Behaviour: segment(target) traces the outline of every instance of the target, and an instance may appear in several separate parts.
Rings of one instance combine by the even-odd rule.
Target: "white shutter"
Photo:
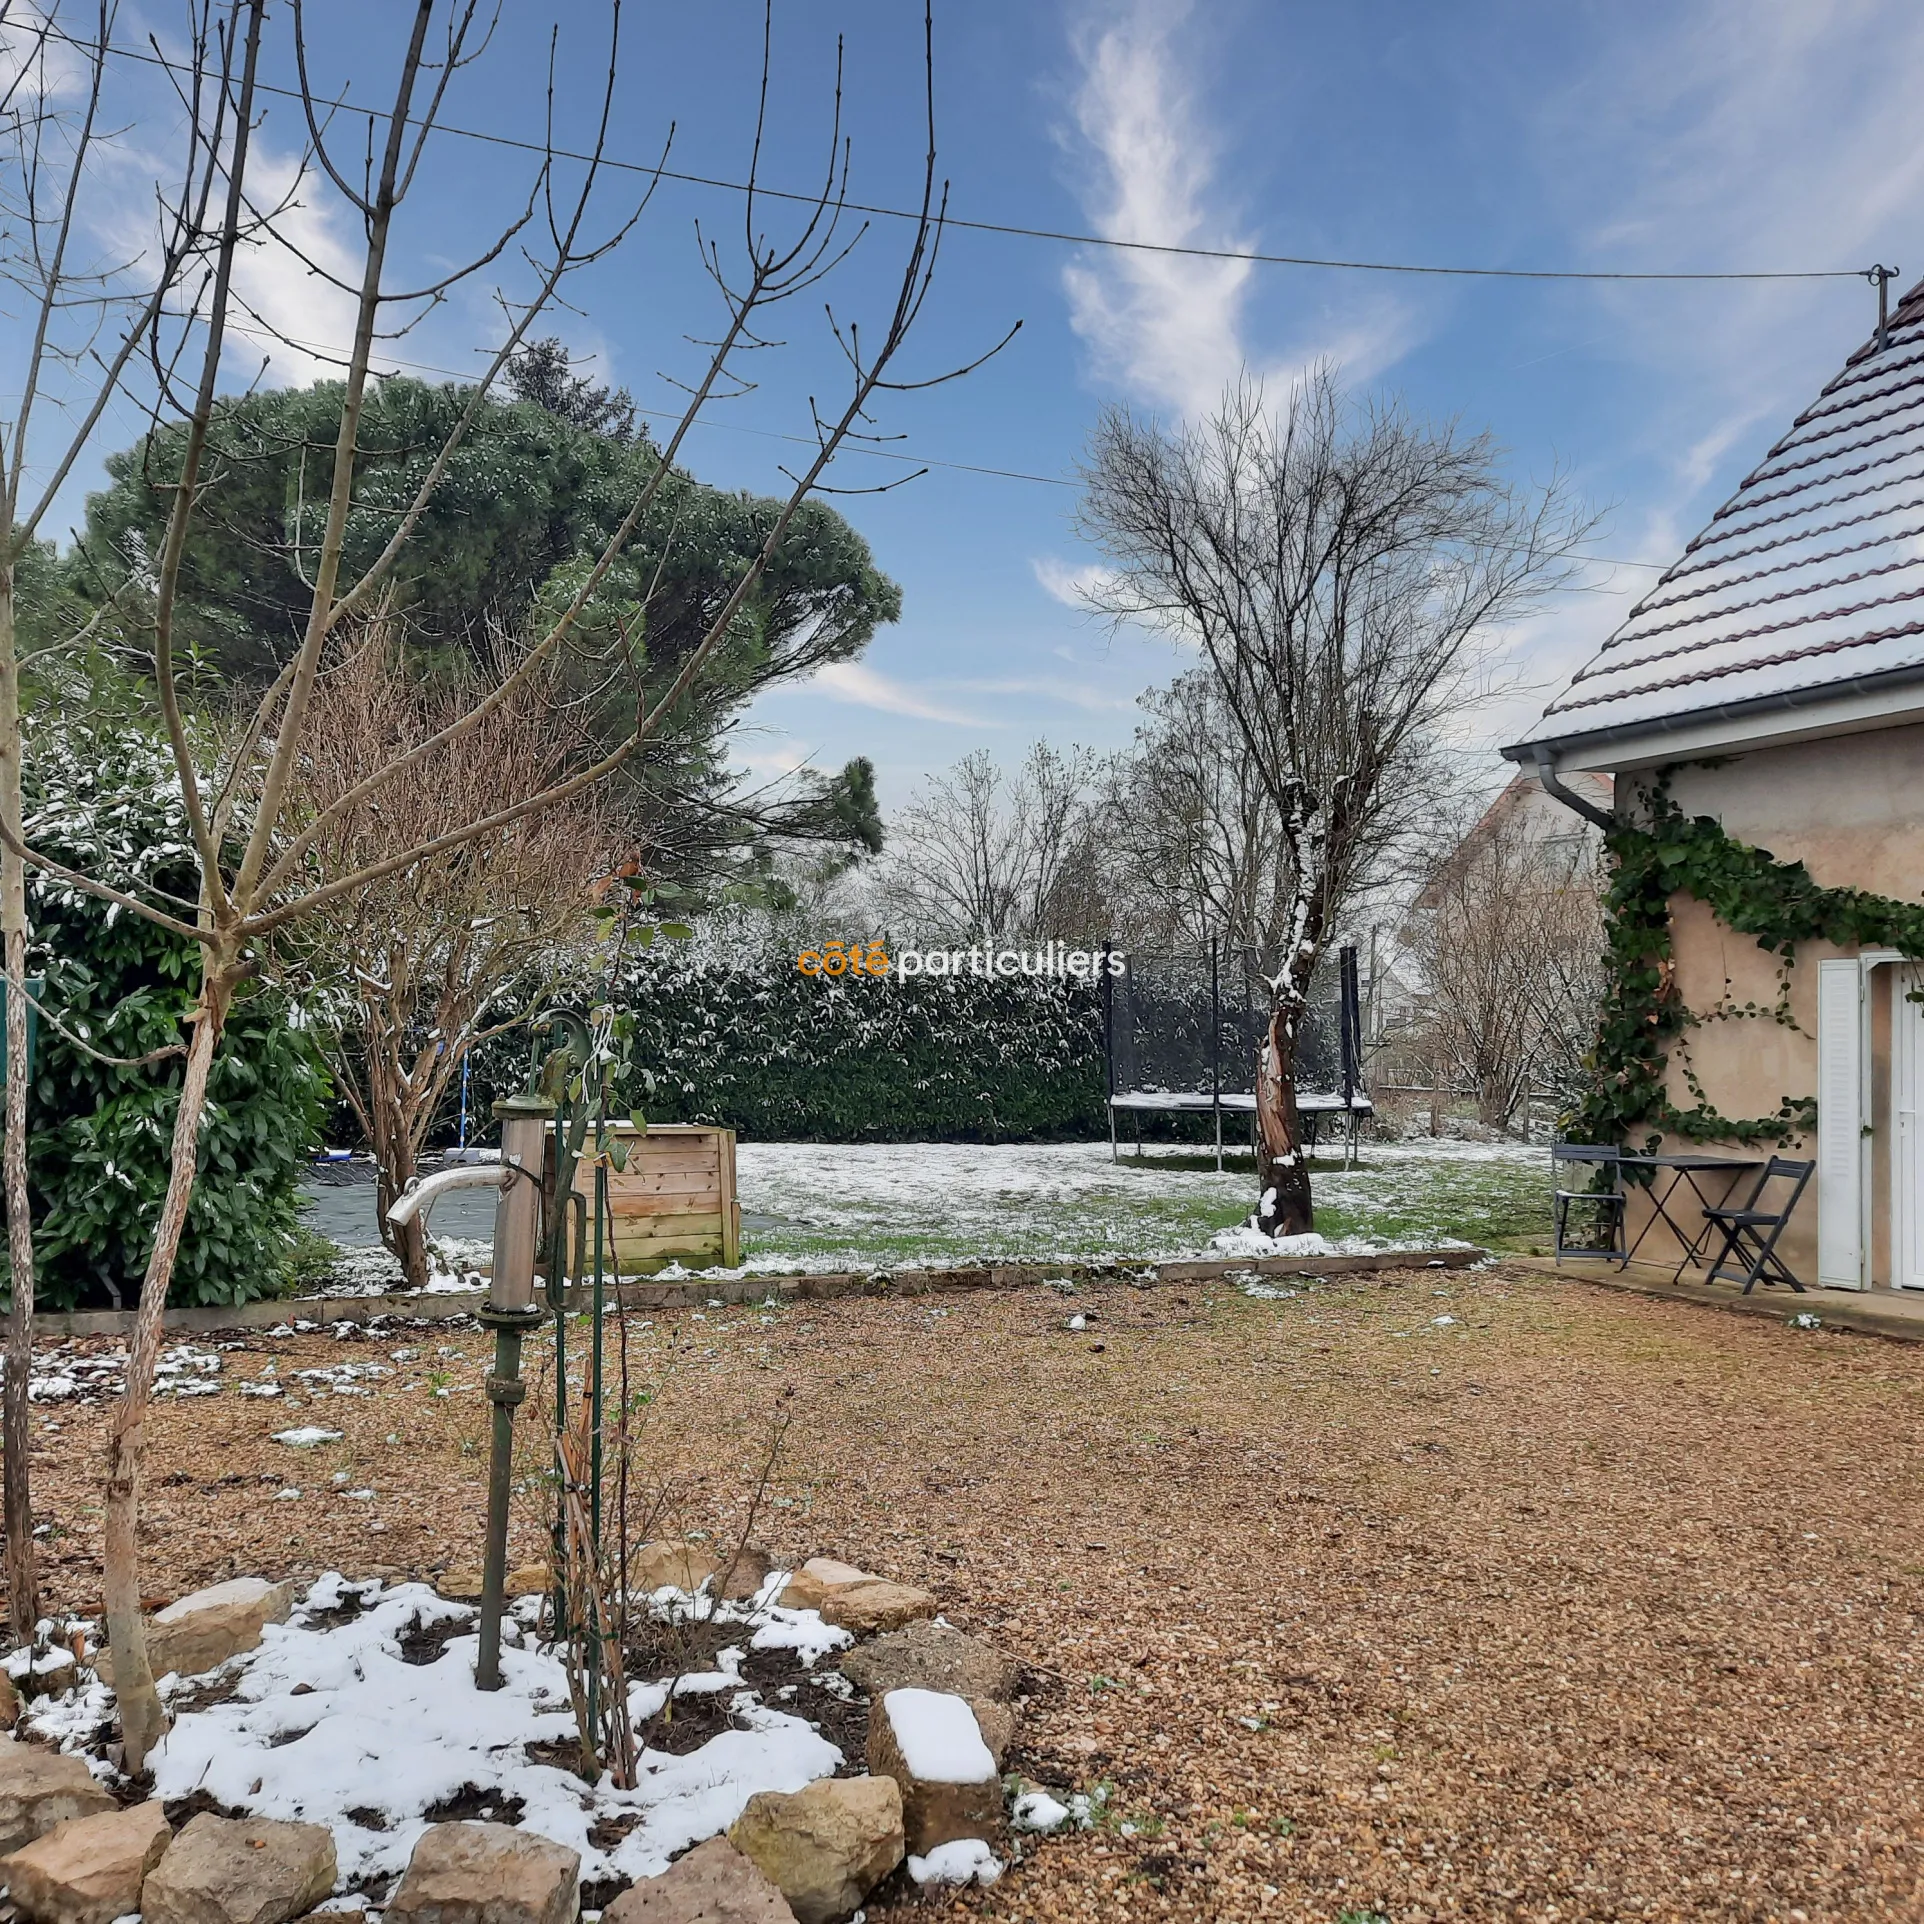
[[[1821,1285],[1856,1289],[1863,1287],[1862,972],[1858,958],[1820,961],[1818,993],[1817,1170],[1818,1228],[1818,1280]]]

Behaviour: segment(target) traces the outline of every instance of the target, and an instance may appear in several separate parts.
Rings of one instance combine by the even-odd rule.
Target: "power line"
[[[955,229],[1062,244],[1216,261],[1381,274],[1549,282],[1747,283],[1864,279],[1877,270],[1851,269],[1639,271],[1473,266],[1294,255],[1140,240],[944,215],[943,225]],[[594,155],[436,120],[432,130],[455,137],[538,156],[589,164]],[[608,169],[744,195],[751,191],[748,183],[602,156],[597,164]],[[113,45],[110,40],[107,54],[181,74],[190,70],[156,52]],[[840,203],[850,212],[919,223],[922,211],[853,201]],[[823,196],[757,184],[752,191],[765,199],[817,205]],[[314,106],[381,118],[380,112],[339,99],[314,99]],[[257,80],[256,91],[299,102],[301,91]],[[89,53],[93,45],[48,26],[42,32]]]

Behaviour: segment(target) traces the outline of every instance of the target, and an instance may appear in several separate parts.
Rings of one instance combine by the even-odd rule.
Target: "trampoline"
[[[1268,1023],[1268,998],[1252,955],[1218,940],[1201,949],[1129,953],[1120,972],[1102,976],[1111,1157],[1119,1157],[1118,1118],[1133,1120],[1140,1154],[1140,1119],[1145,1113],[1212,1117],[1217,1165],[1221,1167],[1224,1115],[1247,1116],[1253,1143],[1256,1055]],[[1355,949],[1341,948],[1336,993],[1312,1000],[1299,1040],[1297,1106],[1306,1146],[1313,1150],[1323,1130],[1333,1127],[1353,1144],[1360,1119],[1374,1112],[1360,1077],[1360,1005]]]

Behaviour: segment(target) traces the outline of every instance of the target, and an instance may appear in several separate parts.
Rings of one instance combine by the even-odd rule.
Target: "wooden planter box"
[[[608,1167],[608,1183],[615,1242],[606,1264],[625,1278],[654,1272],[674,1260],[691,1267],[738,1267],[740,1260],[740,1212],[736,1194],[734,1131],[701,1125],[653,1125],[643,1133],[624,1123],[609,1130],[628,1144],[626,1170]],[[595,1166],[585,1155],[576,1168],[574,1189],[584,1197],[589,1214],[586,1248],[592,1252]]]

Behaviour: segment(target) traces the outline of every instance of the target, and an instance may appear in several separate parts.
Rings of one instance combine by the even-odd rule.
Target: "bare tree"
[[[27,1403],[35,1270],[27,1176],[27,895],[22,857],[22,671],[41,653],[84,642],[86,632],[36,637],[32,650],[22,648],[22,570],[42,541],[47,516],[138,360],[165,305],[200,268],[213,175],[211,152],[232,135],[227,98],[213,82],[224,56],[205,6],[189,9],[192,29],[178,79],[193,107],[178,187],[156,193],[151,231],[129,254],[108,253],[95,238],[117,196],[113,137],[103,131],[109,44],[119,10],[112,0],[45,11],[0,3],[0,276],[14,293],[16,336],[23,344],[6,383],[12,414],[0,424],[0,920],[7,983],[4,1178],[10,1292],[4,1401],[4,1501],[10,1621],[16,1638],[29,1636],[39,1613],[33,1550]]]
[[[616,97],[617,9],[601,99],[590,106],[549,95],[549,128],[564,120],[588,155],[569,189],[549,148],[523,212],[465,263],[411,289],[393,286],[396,225],[453,83],[487,39],[474,0],[414,0],[385,107],[352,123],[367,134],[360,162],[330,147],[328,109],[309,80],[308,8],[295,0],[287,15],[311,144],[302,192],[335,194],[364,238],[355,277],[332,276],[254,196],[250,167],[267,0],[222,0],[220,44],[226,65],[204,111],[219,124],[219,139],[202,130],[218,213],[192,302],[150,333],[157,403],[181,415],[167,470],[152,477],[170,501],[165,537],[149,568],[152,680],[198,859],[200,898],[184,911],[65,867],[23,844],[17,827],[0,826],[15,854],[200,945],[201,967],[164,1196],[142,1285],[123,1396],[110,1423],[104,1535],[106,1610],[128,1769],[138,1771],[166,1724],[146,1655],[139,1603],[137,1531],[144,1434],[167,1296],[193,1185],[209,1074],[236,989],[270,959],[270,941],[336,901],[580,797],[632,759],[691,695],[780,545],[797,510],[848,442],[868,437],[875,407],[890,394],[969,372],[966,366],[910,383],[891,371],[928,299],[947,197],[934,171],[932,22],[924,14],[925,102],[930,127],[919,209],[881,326],[867,330],[829,315],[848,378],[839,406],[814,411],[814,444],[761,546],[665,688],[637,695],[629,732],[532,793],[342,874],[323,866],[334,827],[435,755],[456,751],[551,664],[653,504],[709,398],[739,388],[738,357],[768,344],[767,310],[820,284],[860,237],[844,233],[842,188],[848,163],[837,120],[823,191],[796,214],[792,239],[772,239],[751,165],[738,266],[705,234],[701,253],[724,309],[705,364],[687,384],[688,403],[645,483],[573,596],[518,653],[511,670],[461,717],[384,761],[305,819],[294,811],[300,767],[313,748],[316,684],[336,637],[372,615],[485,396],[565,278],[616,246],[641,213],[633,208],[598,242],[587,229]],[[281,245],[351,297],[354,316],[318,541],[301,547],[312,595],[297,649],[210,768],[188,724],[175,627],[183,553],[197,516],[216,511],[224,470],[214,433],[224,358],[238,311],[234,268],[245,245]],[[406,502],[382,506],[391,530],[378,555],[357,575],[344,564],[364,398],[384,342],[517,244],[533,282],[500,302],[507,326],[463,411]],[[772,26],[765,24],[757,157],[773,78]]]
[[[595,790],[327,900],[299,925],[297,969],[334,1012],[330,1067],[376,1158],[378,1214],[384,1236],[414,1288],[429,1281],[425,1230],[418,1217],[397,1229],[385,1213],[414,1177],[433,1119],[473,1047],[527,1019],[540,988],[592,944],[597,887],[617,864],[616,833]],[[309,750],[290,798],[292,820],[321,816],[369,770],[402,761],[419,742],[441,743],[372,797],[335,816],[313,850],[318,869],[332,875],[378,870],[389,856],[432,841],[444,823],[484,819],[551,785],[566,769],[541,680],[518,685],[514,701],[493,707],[477,727],[451,740],[448,731],[485,692],[471,677],[424,685],[408,668],[395,623],[378,617],[368,634],[350,636],[316,682]]]
[[[1256,1068],[1261,1230],[1297,1234],[1313,1227],[1312,1198],[1295,1099],[1296,1045],[1314,970],[1341,907],[1420,794],[1401,774],[1473,694],[1481,639],[1525,612],[1565,577],[1569,552],[1585,528],[1557,485],[1528,494],[1505,483],[1490,439],[1417,423],[1393,403],[1347,404],[1329,370],[1318,370],[1273,413],[1259,384],[1243,379],[1206,422],[1174,431],[1114,409],[1101,419],[1085,467],[1081,528],[1114,565],[1087,594],[1091,607],[1202,647],[1215,677],[1233,742],[1260,778],[1295,882],[1286,927],[1263,965],[1272,1011]]]
[[[1557,1092],[1572,1086],[1592,1037],[1603,988],[1604,931],[1597,836],[1543,834],[1521,808],[1498,808],[1441,861],[1413,914],[1413,941],[1426,981],[1427,1051],[1476,1091],[1479,1121],[1491,1128],[1510,1129],[1537,1088]]]
[[[931,776],[889,828],[887,863],[875,879],[876,900],[884,915],[905,928],[936,937],[1092,938],[1101,935],[1104,912],[1094,859],[1097,843],[1092,803],[1097,761],[1085,748],[1060,751],[1037,741],[1013,776],[1005,773],[985,750],[974,751],[941,775]]]

